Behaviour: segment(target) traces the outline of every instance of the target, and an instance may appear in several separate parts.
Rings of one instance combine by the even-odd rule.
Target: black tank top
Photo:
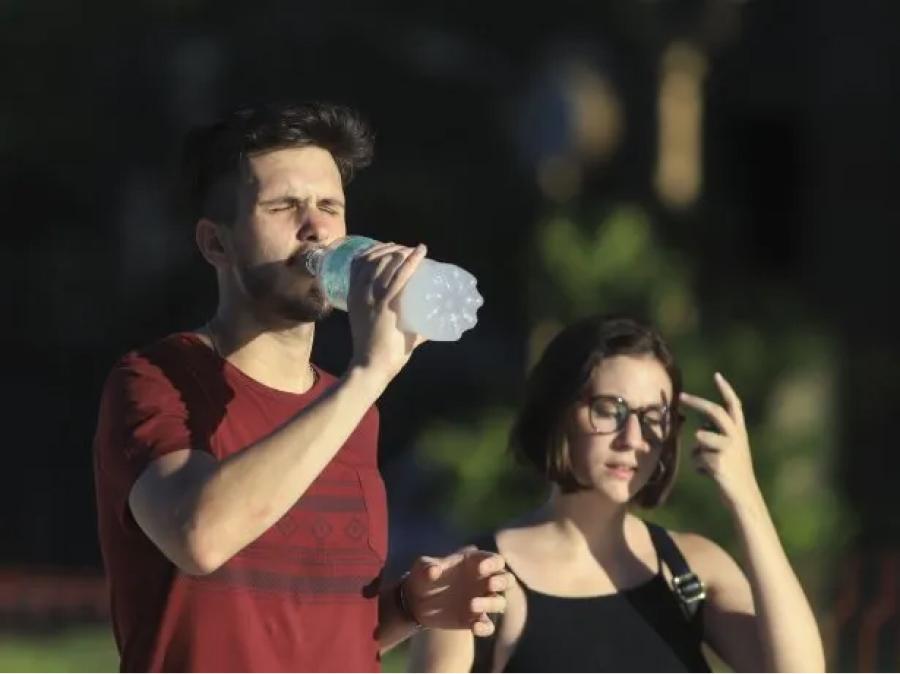
[[[702,608],[691,618],[687,618],[658,566],[658,571],[651,579],[635,587],[609,595],[572,598],[543,594],[532,589],[519,579],[527,603],[527,618],[520,637],[503,671],[510,672],[610,672],[640,671],[645,672],[711,672],[701,650]],[[491,672],[495,637],[477,638],[473,672]],[[477,541],[480,548],[497,552],[496,538],[492,535]],[[658,559],[663,556],[654,538]]]

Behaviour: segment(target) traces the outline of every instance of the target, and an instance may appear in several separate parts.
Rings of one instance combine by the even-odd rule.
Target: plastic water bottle
[[[461,267],[425,258],[420,264],[401,292],[399,308],[400,327],[403,331],[419,334],[432,341],[457,341],[463,333],[477,323],[477,312],[484,300],[476,289],[477,279]],[[306,254],[304,262],[308,271],[317,278],[330,304],[342,310],[347,310],[351,263],[355,256],[379,242],[360,236],[347,236],[328,247],[313,249]]]

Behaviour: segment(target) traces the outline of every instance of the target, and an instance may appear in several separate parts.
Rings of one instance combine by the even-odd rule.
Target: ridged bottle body
[[[484,300],[476,289],[477,281],[471,273],[455,265],[438,262],[425,258],[420,264],[401,293],[399,306],[400,326],[404,331],[419,334],[432,341],[455,341],[477,323],[477,312]],[[354,257],[378,242],[367,237],[349,236],[326,248],[316,250],[307,255],[306,266],[318,279],[328,301],[335,307],[346,311],[349,288],[350,268]]]

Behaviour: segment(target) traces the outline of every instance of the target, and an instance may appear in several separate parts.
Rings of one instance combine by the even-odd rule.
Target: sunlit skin
[[[597,434],[592,428],[587,403],[581,403],[572,408],[567,436],[573,471],[579,483],[596,492],[598,497],[616,504],[627,504],[654,474],[662,448],[662,440],[642,428],[636,414],[630,414],[622,430],[607,434]],[[632,409],[658,408],[664,410],[670,405],[672,397],[672,384],[668,374],[658,360],[650,356],[617,356],[605,359],[594,369],[586,393],[590,396],[604,395],[623,398]],[[637,468],[633,472],[626,469],[633,466]]]
[[[317,146],[278,150],[249,158],[249,165],[255,184],[245,216],[232,228],[219,228],[229,252],[230,264],[219,267],[220,286],[226,290],[224,298],[241,310],[251,310],[260,322],[282,327],[293,322],[310,322],[322,317],[329,310],[314,280],[307,274],[302,264],[302,253],[312,247],[327,245],[346,234],[346,204],[340,173],[330,153]]]
[[[216,270],[220,300],[215,316],[197,334],[222,352],[233,365],[274,389],[301,393],[311,387],[314,377],[309,365],[315,322],[331,311],[314,279],[305,272],[300,261],[301,253],[314,246],[325,246],[346,234],[346,206],[340,172],[330,153],[321,148],[312,146],[274,150],[248,158],[249,188],[241,196],[235,223],[218,223],[202,217],[196,225],[196,240],[201,253]],[[372,251],[383,255],[392,251]],[[411,249],[404,249],[404,259]]]

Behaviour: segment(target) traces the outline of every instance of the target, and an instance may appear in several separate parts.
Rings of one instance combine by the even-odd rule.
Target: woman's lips
[[[631,465],[615,463],[605,463],[605,467],[610,474],[618,479],[629,480],[633,477],[636,471],[636,467]]]

